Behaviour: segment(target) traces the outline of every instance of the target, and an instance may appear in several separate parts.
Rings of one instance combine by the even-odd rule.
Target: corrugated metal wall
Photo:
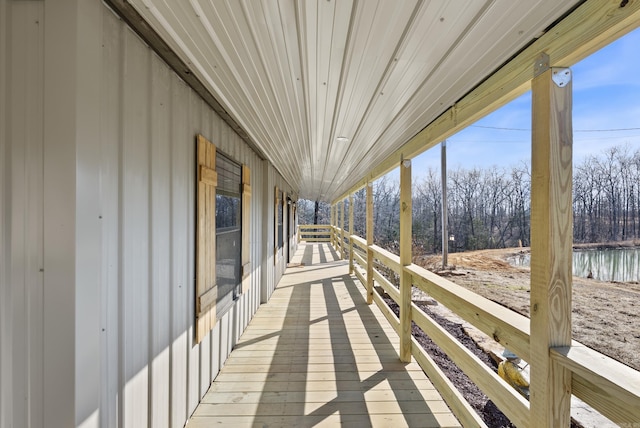
[[[42,3],[26,2],[10,7],[2,1],[0,7],[0,237],[0,370],[0,427],[26,426],[29,419],[36,426],[43,426],[42,412],[43,362],[42,348],[43,338],[43,168],[43,92],[43,50]]]
[[[55,79],[44,75],[46,58],[55,59],[43,27],[59,16],[51,19],[43,2],[15,2],[0,0],[0,219],[0,427],[44,427],[50,388],[44,388],[46,349],[56,338],[45,333],[44,318],[50,298],[45,291],[48,271],[43,273],[43,260],[57,257],[75,264],[75,291],[67,305],[75,315],[75,350],[70,350],[75,362],[75,380],[69,379],[76,398],[58,398],[74,401],[76,426],[182,427],[216,375],[262,300],[268,299],[285,268],[284,256],[274,265],[273,239],[273,215],[274,186],[289,191],[289,187],[269,164],[261,159],[115,15],[100,3],[84,3],[77,22],[80,46],[76,71],[77,127],[75,149],[75,179],[75,195],[75,253],[57,254],[42,241],[56,221],[47,211],[47,187],[45,170],[55,164],[50,151],[58,144],[45,135],[55,102],[42,100]],[[232,159],[250,166],[252,174],[251,253],[252,261],[251,288],[219,322],[203,342],[194,345],[195,135],[201,133]]]

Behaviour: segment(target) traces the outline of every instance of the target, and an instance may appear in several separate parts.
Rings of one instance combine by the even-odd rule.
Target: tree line
[[[529,165],[524,163],[511,167],[483,169],[479,168],[448,170],[447,185],[448,244],[450,252],[530,245],[530,213],[531,175]],[[593,155],[574,165],[573,186],[574,243],[616,241],[640,238],[640,149],[632,152],[628,146],[619,146],[608,149],[599,155]],[[413,183],[413,226],[414,248],[428,253],[441,251],[442,197],[440,171],[431,168]],[[399,233],[399,182],[386,176],[373,183],[374,209],[374,240],[376,244],[391,249],[397,248]],[[330,220],[329,204],[311,202],[302,199],[298,204],[299,223],[312,225],[317,212],[317,224],[328,224]],[[366,219],[366,193],[363,189],[353,194],[354,212],[354,232],[364,238]],[[349,205],[345,199],[345,228],[348,228]]]

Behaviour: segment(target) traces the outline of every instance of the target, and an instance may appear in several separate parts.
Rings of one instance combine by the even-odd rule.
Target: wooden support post
[[[339,229],[339,211],[340,205],[338,202],[335,206],[334,211],[335,209],[334,217],[335,227]],[[337,230],[334,229],[334,248],[337,252],[338,251],[339,245],[338,238],[338,234]]]
[[[349,273],[352,274],[354,269],[353,262],[353,244],[351,238],[353,234],[354,229],[353,227],[354,217],[353,194],[349,194],[349,227],[348,231],[349,249]]]
[[[568,427],[570,423],[571,372],[550,359],[549,348],[571,345],[572,247],[572,94],[571,71],[566,68],[546,68],[542,70],[537,66],[537,75],[532,82],[532,159],[531,210],[531,317],[530,323],[531,369],[531,427]]]
[[[345,202],[343,199],[341,203],[340,225],[340,259],[344,259],[344,246],[345,230],[344,226],[345,214]]]
[[[335,222],[336,220],[336,214],[335,216],[336,207],[335,205],[331,205],[331,220],[329,220],[329,224],[331,225],[331,234],[330,238],[331,238],[330,242],[334,249],[336,246],[336,232],[334,228],[336,224]]]
[[[447,197],[447,173],[446,150],[446,140],[441,142],[441,168],[442,204],[442,219],[441,223],[442,229],[442,268],[446,269],[448,265],[448,220]]]
[[[400,164],[400,260],[402,267],[412,264],[412,196],[411,171],[411,160],[403,160]],[[403,269],[400,276],[400,359],[404,362],[411,362],[411,321],[412,317],[411,310],[411,292],[412,284],[411,275]]]
[[[373,274],[373,252],[371,248],[373,244],[374,229],[373,216],[373,184],[369,182],[366,187],[366,230],[367,252],[367,282],[366,286],[367,294],[367,304],[373,304],[373,285],[374,281]]]

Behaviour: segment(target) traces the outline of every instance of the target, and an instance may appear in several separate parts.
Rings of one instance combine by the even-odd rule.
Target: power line
[[[576,130],[572,132],[582,132],[586,133],[591,132],[607,132],[630,131],[636,131],[640,130],[640,128],[614,128],[612,129],[598,129]],[[521,131],[530,132],[532,129],[518,128],[496,127],[492,126],[472,125],[470,126],[479,128],[500,130],[517,131]]]

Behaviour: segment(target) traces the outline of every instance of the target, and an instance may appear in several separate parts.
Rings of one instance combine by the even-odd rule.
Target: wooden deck
[[[398,336],[375,305],[366,305],[363,287],[348,274],[348,263],[340,260],[328,244],[301,244],[295,258],[268,303],[261,306],[213,384],[187,425],[191,428],[217,426],[301,427],[308,426],[391,427],[456,427],[461,426],[416,362],[407,364],[400,362],[398,354]],[[301,262],[304,266],[292,267]]]

